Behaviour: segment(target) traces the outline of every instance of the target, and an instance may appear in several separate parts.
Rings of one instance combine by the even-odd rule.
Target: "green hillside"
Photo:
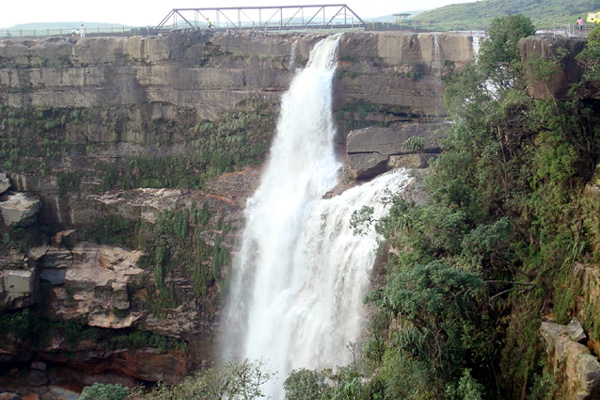
[[[428,29],[450,30],[459,29],[485,29],[494,18],[512,14],[522,14],[530,18],[538,29],[553,27],[555,21],[560,24],[575,23],[579,16],[585,19],[588,12],[600,10],[600,0],[574,0],[567,2],[563,0],[484,0],[473,3],[458,4],[446,6],[422,13],[412,19],[413,23]]]

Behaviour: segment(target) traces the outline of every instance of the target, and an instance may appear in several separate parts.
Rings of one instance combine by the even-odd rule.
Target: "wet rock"
[[[31,223],[31,218],[39,212],[41,207],[41,203],[39,199],[33,195],[22,193],[17,193],[8,196],[6,200],[0,203],[0,209],[2,216],[5,225],[17,225],[21,224],[26,225]]]
[[[356,154],[348,154],[348,162],[352,176],[356,179],[362,180],[371,178],[380,174],[387,170],[388,157],[377,153],[360,153]]]

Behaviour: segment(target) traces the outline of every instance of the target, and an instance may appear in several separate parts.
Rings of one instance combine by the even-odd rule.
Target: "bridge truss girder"
[[[272,30],[340,29],[359,28],[366,28],[366,23],[351,9],[345,4],[329,4],[328,5],[286,6],[250,7],[191,8],[184,8],[174,9],[157,25],[156,29],[182,29],[189,28],[196,29],[209,27],[209,20],[215,30],[247,30],[251,29]]]

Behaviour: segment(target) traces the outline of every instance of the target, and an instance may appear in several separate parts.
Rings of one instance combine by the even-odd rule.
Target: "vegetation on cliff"
[[[431,199],[426,205],[412,204],[400,198],[396,199],[388,217],[377,224],[390,249],[384,285],[374,290],[366,299],[379,310],[371,322],[371,336],[365,347],[365,364],[372,374],[366,398],[405,399],[445,398],[552,398],[555,386],[550,385],[536,339],[542,316],[553,312],[559,322],[567,322],[573,297],[565,296],[562,281],[573,261],[598,261],[597,253],[592,251],[594,236],[584,225],[587,209],[582,199],[583,188],[593,173],[599,147],[597,104],[582,97],[597,76],[591,69],[585,81],[573,87],[565,101],[534,99],[528,96],[516,47],[518,38],[533,33],[533,25],[520,15],[495,20],[490,27],[490,38],[484,42],[478,64],[467,69],[446,89],[445,102],[454,124],[425,187]],[[559,60],[537,61],[530,66],[538,78],[551,77],[557,70]],[[595,31],[581,60],[592,61],[598,45]]]

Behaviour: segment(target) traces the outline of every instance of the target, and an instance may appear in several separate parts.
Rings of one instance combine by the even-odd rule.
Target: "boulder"
[[[388,164],[388,168],[405,168],[416,169],[427,168],[429,165],[429,160],[438,156],[437,154],[407,154],[403,155],[393,155],[389,157]]]
[[[20,308],[30,304],[29,300],[33,293],[34,284],[33,279],[33,272],[26,270],[4,270],[0,272],[0,309],[5,308],[16,307]]]
[[[586,346],[573,340],[569,336],[569,329],[565,326],[550,322],[542,322],[540,332],[546,343],[546,350],[548,357],[548,364],[560,388],[560,396],[556,399],[578,399],[582,400],[590,398],[600,390],[600,363],[596,357],[592,355]]]
[[[573,318],[567,326],[569,336],[573,341],[580,342],[586,339],[586,335],[584,330],[577,318]]]
[[[6,192],[11,186],[10,180],[9,179],[6,173],[0,173],[0,194]]]
[[[356,179],[369,179],[386,171],[388,160],[387,156],[376,153],[360,153],[356,154],[348,154],[348,161],[351,174]]]
[[[8,196],[6,200],[0,203],[0,209],[2,216],[5,225],[12,225],[27,224],[31,222],[31,218],[39,212],[41,207],[41,203],[39,199],[33,195],[22,193],[17,193]]]

